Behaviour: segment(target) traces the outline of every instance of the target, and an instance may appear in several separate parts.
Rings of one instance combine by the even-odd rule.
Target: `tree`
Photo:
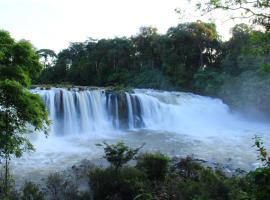
[[[139,65],[138,67],[142,68],[142,66],[144,66],[150,68],[160,68],[161,64],[161,61],[160,56],[157,49],[158,39],[159,41],[160,36],[157,32],[157,28],[153,27],[144,27],[144,26],[140,28],[140,30],[139,34],[134,37],[132,37],[132,41],[134,45],[136,50],[136,54],[135,55]]]
[[[19,83],[13,80],[6,79],[0,82],[0,130],[1,134],[0,141],[0,157],[5,159],[5,178],[4,191],[8,194],[8,163],[12,155],[19,157],[23,154],[24,151],[33,150],[33,147],[26,136],[29,130],[29,124],[34,130],[39,131],[44,130],[46,134],[46,131],[49,124],[48,115],[46,108],[42,100],[38,95],[30,93],[27,89],[23,88]]]
[[[57,57],[56,53],[53,50],[49,49],[41,49],[37,51],[37,53],[42,59],[43,57],[43,62],[44,68],[50,67],[54,64],[55,60]]]
[[[201,68],[214,67],[218,66],[219,57],[221,52],[219,36],[218,36],[215,25],[211,23],[206,23],[199,21],[196,22],[180,24],[176,27],[172,27],[167,31],[168,43],[168,49],[167,58],[165,57],[166,60],[164,61],[169,78],[170,76],[173,82],[186,87],[191,87],[193,79],[194,74]]]
[[[12,38],[8,32],[1,30],[0,31],[0,67],[14,67],[18,66],[32,79],[37,79],[37,78],[40,74],[42,70],[42,66],[40,62],[39,61],[39,57],[35,50],[30,42],[25,40],[21,40],[17,42]]]
[[[225,72],[231,75],[235,76],[240,74],[241,70],[238,62],[239,60],[238,59],[243,53],[245,49],[249,49],[251,48],[247,48],[250,39],[251,29],[248,25],[241,23],[243,24],[236,24],[231,30],[232,36],[229,41],[225,42],[223,45],[223,54],[225,55],[221,65]]]
[[[270,1],[268,0],[206,0],[208,1],[204,4],[203,4],[199,2],[197,5],[199,9],[203,11],[203,13],[206,13],[219,9],[223,10],[228,11],[232,14],[230,18],[233,19],[238,19],[236,18],[245,19],[249,19],[255,24],[260,25],[264,27],[266,31],[270,31]]]
[[[135,149],[129,147],[122,142],[119,142],[115,144],[108,144],[105,142],[102,143],[104,144],[97,144],[97,146],[105,147],[104,148],[105,155],[104,157],[107,161],[111,163],[112,167],[117,171],[125,164],[129,161],[133,159],[138,152],[144,145],[144,144],[139,147]]]
[[[0,53],[1,57],[0,62],[1,63],[0,68],[0,158],[5,159],[5,173],[3,191],[4,189],[5,196],[8,196],[9,190],[9,161],[12,156],[20,157],[25,151],[32,150],[34,149],[32,145],[26,136],[30,129],[47,133],[49,123],[47,110],[40,96],[33,94],[27,89],[30,84],[30,80],[29,76],[36,77],[41,69],[41,65],[38,61],[38,56],[29,42],[22,40],[24,41],[15,42],[10,36],[8,32],[0,31]]]

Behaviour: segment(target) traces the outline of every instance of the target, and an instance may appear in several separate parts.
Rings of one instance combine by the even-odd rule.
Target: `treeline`
[[[196,22],[180,24],[175,27],[169,28],[166,34],[158,34],[157,29],[152,27],[142,27],[137,35],[127,38],[126,37],[120,38],[95,40],[91,38],[81,43],[71,43],[69,47],[63,50],[56,56],[52,51],[45,49],[38,51],[43,59],[45,68],[36,83],[48,84],[55,83],[69,83],[77,85],[116,86],[122,85],[123,86],[164,89],[176,89],[215,94],[220,85],[230,76],[237,76],[244,71],[249,70],[259,70],[263,72],[268,72],[269,68],[269,40],[270,36],[269,32],[257,31],[253,30],[245,24],[239,24],[232,28],[232,38],[228,41],[222,42],[221,37],[218,33],[214,23],[206,23],[199,21]]]

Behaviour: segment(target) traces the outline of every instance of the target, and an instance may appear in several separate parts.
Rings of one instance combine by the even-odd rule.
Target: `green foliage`
[[[22,86],[29,87],[31,82],[29,76],[20,68],[22,67],[14,66],[10,66],[8,67],[4,66],[0,66],[0,77],[4,80],[6,79],[15,81],[19,82]]]
[[[12,62],[13,66],[15,64],[21,67],[24,71],[28,73],[29,77],[32,79],[36,79],[40,75],[42,68],[42,66],[40,62],[39,61],[39,57],[33,47],[31,43],[25,40],[22,40],[14,44],[13,51],[13,58]]]
[[[189,157],[183,158],[173,167],[175,167],[174,171],[178,174],[184,179],[198,180],[199,176],[199,172],[204,168],[199,164],[201,163],[196,162],[192,157],[188,156]]]
[[[9,165],[9,161],[10,160],[6,159],[5,160],[2,164],[1,168],[0,181],[0,199],[5,199],[9,200],[10,199],[14,199],[11,197],[16,197],[19,195],[15,195],[14,190],[15,192],[15,181],[10,173]]]
[[[41,49],[37,51],[37,53],[42,59],[43,57],[43,62],[44,68],[51,67],[55,64],[56,63],[54,63],[57,56],[55,52],[53,50],[49,49]]]
[[[238,64],[239,68],[242,72],[244,71],[253,70],[257,70],[257,72],[264,63],[264,56],[247,55],[240,55],[237,59]]]
[[[0,31],[0,67],[2,66],[11,67],[9,66],[20,67],[31,79],[35,79],[40,75],[42,68],[42,66],[39,61],[39,57],[35,50],[34,49],[31,43],[25,40],[21,40],[17,42],[12,38],[8,32],[1,30]]]
[[[30,78],[37,78],[42,68],[41,64],[39,62],[39,57],[34,50],[33,46],[28,41],[23,40],[16,42],[11,38],[8,32],[0,30],[0,35],[0,136],[0,158],[5,161],[4,166],[3,189],[4,197],[8,198],[11,192],[10,190],[11,176],[9,173],[9,161],[12,156],[20,157],[24,151],[33,150],[33,146],[25,135],[30,132],[29,127],[35,130],[47,132],[48,124],[49,126],[48,114],[44,104],[40,96],[30,93],[27,89],[30,85]]]
[[[194,87],[196,91],[202,92],[208,95],[212,95],[216,94],[220,87],[222,85],[225,78],[225,73],[220,72],[213,69],[199,69],[197,73],[195,74],[194,75]]]
[[[58,173],[54,173],[50,175],[49,175],[46,181],[46,185],[47,193],[48,198],[54,200],[73,200],[80,199],[80,194],[79,194],[77,186],[71,181],[66,179],[61,175]]]
[[[251,182],[250,195],[255,197],[256,200],[261,200],[270,199],[270,168],[269,166],[264,168],[259,168],[252,172],[248,173],[250,184]]]
[[[130,148],[122,142],[119,142],[115,144],[108,144],[105,142],[102,143],[104,144],[97,144],[97,146],[100,146],[104,148],[104,152],[105,154],[104,158],[109,162],[110,162],[112,167],[117,171],[121,168],[124,164],[133,159],[138,152],[143,146],[143,145],[135,149]]]
[[[0,61],[0,65],[7,65],[5,64],[10,63],[10,60],[9,60],[12,55],[12,49],[15,42],[13,38],[12,39],[8,31],[0,30]]]
[[[46,127],[49,123],[48,118],[48,114],[44,104],[40,96],[31,93],[27,90],[22,87],[18,82],[6,79],[6,80],[0,82],[0,108],[0,129],[2,136],[0,139],[0,154],[1,156],[14,154],[19,157],[25,150],[33,148],[23,133],[26,133],[27,127],[29,124],[33,126],[34,129],[39,130],[45,130],[46,132]]]
[[[264,163],[263,164],[263,165],[269,168],[270,168],[270,157],[267,152],[267,151],[263,145],[263,143],[261,139],[261,137],[257,136],[255,136],[254,141],[255,139],[255,143],[254,146],[257,147],[257,151],[259,152],[258,159],[259,160]]]
[[[188,197],[190,196],[194,198],[195,199],[209,199],[207,200],[229,199],[229,186],[226,185],[224,181],[224,177],[207,169],[203,169],[203,170],[199,172],[199,177],[198,181],[193,181],[189,180],[185,183],[187,184],[182,184],[184,196]]]
[[[250,19],[254,24],[263,26],[268,32],[270,29],[270,16],[269,12],[270,4],[269,0],[245,1],[247,0],[232,0],[228,1],[224,0],[208,0],[202,4],[199,0],[197,4],[197,5],[200,10],[204,13],[208,13],[214,10],[222,10],[233,13],[230,16],[231,19]]]
[[[238,199],[237,195],[239,196],[243,193],[241,187],[237,188],[238,184],[237,184],[232,187],[232,183],[229,183],[228,180],[234,180],[228,178],[222,173],[218,171],[215,171],[210,168],[203,167],[201,164],[190,157],[186,157],[188,158],[182,159],[174,166],[173,171],[177,174],[176,177],[179,177],[176,183],[178,187],[175,190],[178,188],[181,192],[183,199],[197,200],[227,200],[231,199],[234,200]],[[237,181],[231,181],[234,183]],[[173,179],[171,180],[175,179],[175,175]]]
[[[89,176],[90,180],[90,186],[92,189],[95,200],[111,199],[124,200],[133,200],[136,196],[138,200],[139,199],[147,199],[145,198],[139,198],[138,195],[143,194],[146,189],[145,183],[146,179],[144,173],[137,169],[133,167],[124,167],[117,173],[114,168],[98,169],[94,169],[96,170],[90,172]]]
[[[259,72],[264,73],[262,74],[269,73],[270,71],[270,63],[263,63],[260,67]]]
[[[76,184],[77,180],[71,181],[70,176],[66,177],[57,173],[49,175],[45,184],[46,189],[42,193],[37,185],[30,182],[23,187],[22,196],[18,197],[15,192],[10,192],[9,196],[5,196],[1,199],[11,200],[12,199],[25,199],[80,200],[92,199],[99,200],[109,199],[114,200],[180,200],[264,200],[269,199],[270,189],[270,169],[268,165],[245,174],[232,176],[226,176],[224,172],[202,165],[200,161],[195,160],[191,157],[182,158],[177,163],[175,159],[169,166],[167,157],[159,153],[147,153],[141,155],[138,159],[137,166],[120,167],[117,172],[114,167],[102,168],[89,168],[88,173],[83,172],[79,178],[85,178],[86,175],[89,179],[89,192],[79,192]],[[262,146],[261,138],[255,137],[255,146],[258,147],[259,153],[265,155],[265,150]]]
[[[270,74],[268,73],[266,74],[258,73],[257,70],[248,70],[250,71],[242,72],[238,77],[231,77],[226,79],[221,87],[219,91],[219,97],[221,98],[234,109],[237,109],[248,114],[249,113],[259,112],[264,114],[267,117],[269,117],[270,111],[269,103],[270,95]]]
[[[140,155],[137,160],[137,164],[136,167],[144,172],[147,176],[149,180],[154,181],[164,181],[168,172],[169,162],[169,158],[166,156],[160,153],[146,153]]]
[[[23,187],[22,189],[23,193],[21,199],[24,200],[44,200],[44,196],[43,192],[39,189],[39,186],[31,182],[26,182]]]
[[[121,38],[94,40],[90,39],[82,43],[73,43],[66,49],[60,52],[54,65],[44,70],[39,80],[40,83],[49,83],[70,82],[77,85],[115,86],[123,84],[126,87],[138,87],[163,89],[180,88],[185,89],[192,88],[193,76],[201,66],[212,67],[218,63],[221,52],[221,42],[217,33],[214,23],[205,23],[198,21],[199,22],[186,23],[170,28],[166,35],[160,35],[154,27],[142,27],[137,35],[127,38]]]
[[[151,69],[144,69],[136,76],[135,77],[132,82],[134,83],[132,85],[136,86],[138,88],[153,88],[166,89],[170,88],[171,84],[170,83],[167,79],[163,73],[158,70],[154,69],[150,70]]]

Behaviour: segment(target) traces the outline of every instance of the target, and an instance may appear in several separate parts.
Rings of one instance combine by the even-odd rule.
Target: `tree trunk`
[[[203,53],[200,45],[199,44],[200,56],[199,65],[202,69],[203,65]]]
[[[5,168],[4,177],[4,193],[7,198],[8,194],[8,185],[9,179],[8,181],[9,173],[9,165],[8,167],[9,163],[8,161],[9,157],[8,154],[6,150],[4,150],[5,152],[5,163],[4,170]],[[5,128],[6,129],[5,134],[5,135],[7,139],[8,131],[8,113],[6,112]]]

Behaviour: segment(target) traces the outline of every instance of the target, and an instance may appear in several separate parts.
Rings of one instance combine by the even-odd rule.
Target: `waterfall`
[[[119,115],[118,100],[116,96],[115,101],[115,118],[114,123],[116,128],[119,129],[120,125],[119,127]]]
[[[109,118],[108,113],[106,107],[106,96],[104,90],[87,90],[83,91],[62,89],[56,88],[48,90],[42,90],[38,89],[32,90],[34,93],[38,93],[43,98],[46,105],[48,109],[50,118],[53,123],[51,129],[52,133],[64,135],[70,134],[89,133],[101,131],[107,131],[113,130],[113,120]],[[118,124],[118,119],[117,119],[115,123]],[[111,103],[108,104],[112,107]],[[116,111],[117,109],[117,103],[116,105]]]
[[[41,134],[35,135],[30,133],[29,137],[37,150],[30,154],[26,154],[12,165],[16,167],[14,170],[17,175],[21,176],[22,172],[28,176],[32,176],[33,172],[46,173],[57,170],[61,171],[66,169],[85,158],[94,160],[103,156],[103,150],[94,145],[105,141],[111,144],[122,141],[132,147],[137,147],[143,143],[146,144],[143,150],[148,152],[159,151],[171,156],[180,156],[193,155],[204,160],[231,165],[241,169],[248,170],[256,166],[256,151],[252,148],[254,135],[259,135],[264,139],[266,146],[270,144],[270,128],[269,121],[260,121],[256,119],[248,119],[230,110],[228,106],[218,99],[182,92],[173,92],[145,89],[134,89],[130,92],[115,91],[99,88],[81,90],[77,88],[66,89],[62,88],[38,89],[30,90],[41,96],[48,109],[52,123],[49,136],[46,140]]]
[[[73,89],[53,88],[49,90],[34,89],[33,92],[41,95],[49,111],[49,116],[53,123],[51,129],[54,134],[66,135],[73,134],[89,134],[98,133],[102,131],[115,131],[127,129],[133,130],[140,129],[147,129],[161,131],[166,131],[191,135],[218,135],[227,134],[249,130],[252,125],[238,116],[231,113],[229,107],[219,99],[201,96],[190,93],[178,92],[171,92],[143,89],[134,89],[132,93],[125,92],[121,94],[103,89],[83,90]]]
[[[128,124],[130,129],[133,129],[134,127],[134,118],[132,105],[131,98],[129,93],[125,92],[126,99],[128,108]]]

